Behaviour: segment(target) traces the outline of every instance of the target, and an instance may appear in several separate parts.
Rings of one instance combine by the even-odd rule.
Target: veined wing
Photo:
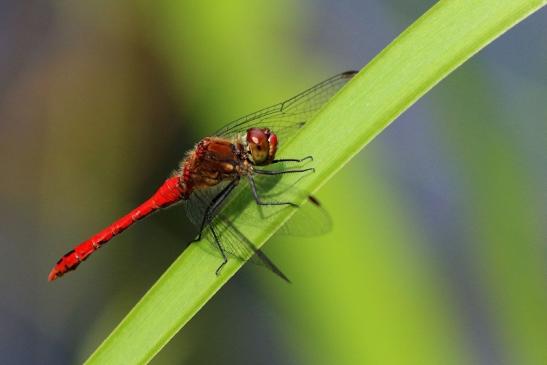
[[[223,213],[224,206],[239,194],[233,192],[212,214],[211,220],[206,222],[202,235],[211,244],[208,246],[200,246],[207,252],[216,256],[222,257],[218,249],[217,244],[210,231],[210,226],[214,229],[224,252],[230,257],[243,261],[249,261],[261,266],[265,267],[286,281],[290,282],[277,266],[242,233],[237,228],[229,217]],[[230,182],[225,182],[209,189],[198,190],[192,194],[186,205],[187,214],[190,220],[199,228],[201,225],[207,207],[211,205],[215,198]],[[240,189],[246,184],[241,184],[235,188]]]
[[[283,211],[294,208],[284,205],[280,206],[270,205],[262,206],[256,204],[246,177],[243,177],[233,191],[217,206],[213,202],[227,186],[230,182],[224,181],[217,185],[205,189],[195,190],[185,204],[186,213],[192,223],[200,228],[208,206],[215,206],[214,211],[210,211],[210,220],[205,222],[203,234],[207,233],[207,226],[215,221],[215,217],[220,214],[227,220],[233,222],[237,220],[238,224],[253,226],[259,228],[265,227],[272,223]],[[305,191],[298,188],[299,180],[306,179],[306,175],[294,174],[290,176],[285,175],[286,179],[280,182],[280,176],[260,175],[254,175],[257,191],[262,200],[266,202],[294,202],[300,205],[293,216],[281,227],[280,232],[289,235],[306,237],[318,236],[329,232],[332,226],[332,222],[329,214],[320,204],[318,200]],[[245,211],[243,208],[250,206],[250,210]]]
[[[305,174],[286,174],[283,179],[280,179],[281,175],[255,175],[254,178],[258,193],[263,201],[284,202],[295,202],[299,205],[292,217],[282,225],[278,232],[289,236],[310,237],[319,236],[328,233],[332,228],[332,221],[330,216],[326,210],[321,206],[320,202],[307,191],[300,189],[299,185],[301,181],[306,179],[312,172]],[[245,211],[238,214],[239,222],[244,225],[256,225],[267,225],[286,209],[293,209],[295,208],[284,206],[259,206],[252,201],[251,209]],[[278,164],[276,169],[282,170],[298,166],[291,166],[287,164]],[[251,196],[251,191],[244,192]],[[261,219],[256,220],[257,216]]]
[[[223,247],[227,254],[242,261],[248,261],[266,268],[286,281],[290,283],[290,281],[286,275],[269,259],[263,251],[255,247],[255,245],[233,224],[231,220],[226,217],[221,213],[215,217],[213,224]],[[213,243],[214,238],[207,235],[208,240]],[[218,251],[216,253],[218,256]]]
[[[228,124],[216,132],[214,135],[222,137],[228,137],[233,136],[239,133],[245,133],[250,127],[269,128],[279,137],[280,143],[284,143],[318,112],[325,103],[335,95],[337,91],[349,81],[358,71],[347,71],[330,78],[295,96],[285,101],[258,111],[240,118]]]
[[[221,245],[227,255],[242,261],[248,261],[265,267],[288,282],[287,277],[273,264],[261,250],[257,249],[254,245],[233,223],[236,219],[240,224],[261,227],[271,222],[282,210],[295,208],[284,206],[259,206],[255,204],[247,182],[244,177],[230,195],[211,214],[211,219],[205,222],[203,236],[211,245],[201,247],[211,254],[221,257],[215,240],[210,231],[210,226],[214,229]],[[298,202],[307,201],[297,209],[293,217],[281,227],[280,232],[290,235],[301,236],[313,236],[323,234],[329,231],[331,226],[330,216],[319,204],[316,199],[310,196],[293,185],[281,183],[271,176],[260,176],[265,179],[257,178],[256,185],[262,198],[267,201],[293,201]],[[195,191],[185,205],[186,211],[189,218],[198,228],[201,226],[205,212],[208,206],[212,206],[215,200],[229,184],[228,181],[209,188]],[[257,210],[251,213],[242,213],[241,208],[251,203]],[[234,199],[238,199],[238,206],[229,206]]]

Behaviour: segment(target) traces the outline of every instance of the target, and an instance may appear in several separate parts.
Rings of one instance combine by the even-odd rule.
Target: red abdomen
[[[185,186],[180,180],[180,176],[175,176],[167,179],[152,197],[135,209],[95,235],[83,242],[63,256],[56,264],[48,276],[48,280],[52,281],[70,271],[75,269],[82,262],[88,258],[91,254],[116,235],[122,232],[135,222],[149,215],[158,209],[167,207],[179,201],[187,196]]]
[[[70,271],[75,269],[95,251],[114,237],[129,227],[135,222],[149,215],[159,209],[167,207],[183,199],[188,199],[193,190],[213,186],[234,175],[239,165],[238,161],[237,148],[230,140],[217,138],[204,138],[182,163],[181,171],[165,181],[152,197],[135,209],[98,233],[81,243],[62,257],[56,264],[47,278],[52,281]]]

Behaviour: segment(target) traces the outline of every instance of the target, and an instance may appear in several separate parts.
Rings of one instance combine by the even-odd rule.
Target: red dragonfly
[[[272,165],[281,166],[308,161],[313,157],[276,159],[279,145],[290,140],[307,121],[349,80],[355,75],[357,71],[348,71],[330,78],[288,100],[240,118],[228,124],[209,137],[202,139],[183,159],[178,170],[173,173],[148,200],[98,233],[78,245],[62,257],[51,270],[48,279],[52,281],[75,269],[95,251],[136,222],[161,208],[165,208],[185,200],[187,214],[192,222],[198,226],[199,232],[195,241],[199,241],[205,234],[222,258],[222,262],[216,271],[217,276],[230,256],[243,260],[250,259],[265,266],[288,282],[287,277],[233,225],[229,212],[225,208],[229,197],[235,197],[234,191],[247,184],[251,194],[247,194],[259,206],[299,206],[292,201],[268,201],[262,200],[277,183],[274,176],[312,172],[314,168],[286,168],[274,170],[263,167]],[[319,207],[318,200],[309,195],[309,201]],[[292,186],[284,190],[297,191]]]

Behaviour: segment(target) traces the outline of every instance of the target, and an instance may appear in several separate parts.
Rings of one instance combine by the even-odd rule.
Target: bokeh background
[[[249,1],[27,1],[3,0],[0,5],[0,364],[73,364],[83,362],[194,237],[195,232],[181,208],[173,208],[149,218],[117,238],[73,274],[51,284],[46,275],[59,256],[149,196],[196,141],[232,119],[291,96],[338,72],[361,67],[435,2],[431,0]],[[547,11],[543,9],[504,35],[437,86],[380,135],[317,194],[334,218],[333,232],[314,239],[275,237],[264,249],[294,282],[289,286],[267,271],[248,264],[207,304],[152,362],[158,364],[547,364],[547,31]]]

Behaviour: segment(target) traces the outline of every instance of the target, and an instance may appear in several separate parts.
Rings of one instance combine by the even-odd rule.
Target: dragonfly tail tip
[[[48,277],[48,281],[50,281],[51,282],[55,280],[60,276],[58,270],[57,272],[56,268],[53,268],[49,274]]]

